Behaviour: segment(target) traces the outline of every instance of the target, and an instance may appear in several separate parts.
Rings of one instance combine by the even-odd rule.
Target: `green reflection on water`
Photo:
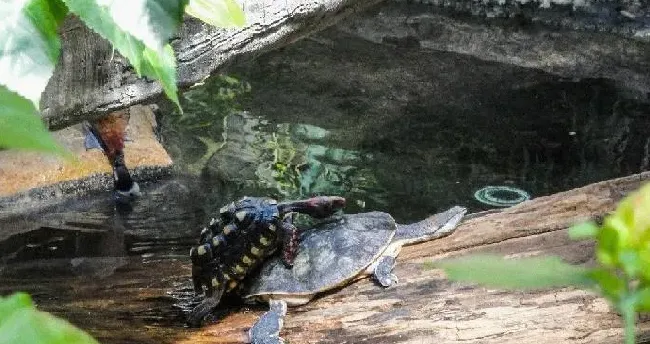
[[[352,201],[349,208],[353,211],[363,208],[368,200],[376,204],[385,204],[385,190],[380,186],[374,173],[367,163],[372,157],[354,150],[337,147],[336,142],[330,141],[331,132],[316,125],[300,123],[276,123],[242,110],[237,101],[237,97],[250,91],[250,85],[230,77],[219,77],[196,89],[186,92],[182,99],[185,114],[174,113],[161,118],[164,142],[181,172],[201,176],[208,185],[215,185],[214,189],[206,192],[225,192],[218,185],[237,186],[240,193],[252,192],[256,194],[287,199],[293,199],[325,194],[344,195]]]

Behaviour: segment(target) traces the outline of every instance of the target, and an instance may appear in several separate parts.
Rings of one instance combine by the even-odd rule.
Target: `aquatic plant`
[[[224,27],[244,25],[243,13],[234,0],[187,0],[167,2],[163,5],[153,0],[112,1],[90,0],[22,0],[10,2],[0,7],[0,16],[4,19],[0,25],[0,120],[0,147],[26,149],[58,154],[66,154],[65,150],[54,140],[41,120],[38,111],[41,95],[54,71],[59,58],[61,47],[58,31],[68,13],[76,15],[86,25],[105,39],[130,62],[138,76],[144,76],[160,81],[167,97],[180,108],[177,92],[176,77],[176,63],[174,53],[168,42],[180,26],[185,12],[210,24]]]
[[[572,239],[596,239],[597,266],[592,268],[571,265],[563,262],[557,257],[537,257],[509,260],[493,256],[482,256],[476,255],[442,260],[425,266],[443,268],[450,280],[470,282],[486,286],[509,289],[534,289],[554,287],[574,286],[595,289],[613,305],[623,317],[625,332],[625,344],[635,343],[635,323],[636,313],[650,311],[650,182],[620,202],[615,211],[604,218],[603,224],[599,226],[592,221],[573,226],[568,232]]]

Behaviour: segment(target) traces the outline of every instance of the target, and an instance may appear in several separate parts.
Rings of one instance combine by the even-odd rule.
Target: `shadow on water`
[[[187,249],[196,242],[199,230],[225,202],[246,195],[264,195],[287,199],[322,194],[339,194],[349,199],[348,212],[386,210],[405,223],[458,203],[476,211],[488,208],[472,199],[474,191],[486,185],[507,185],[520,188],[536,197],[648,169],[650,145],[648,100],[638,99],[604,80],[566,80],[539,71],[486,62],[454,54],[371,43],[332,29],[314,37],[230,70],[233,77],[218,77],[183,95],[184,115],[166,111],[159,118],[163,142],[177,164],[178,176],[142,187],[145,195],[130,208],[117,208],[107,192],[53,206],[35,213],[1,219],[0,246],[0,294],[26,289],[44,309],[58,313],[89,330],[105,342],[171,342],[183,323],[183,313],[192,304]]]

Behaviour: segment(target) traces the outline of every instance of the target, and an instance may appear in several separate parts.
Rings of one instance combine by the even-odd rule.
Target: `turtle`
[[[284,221],[285,214],[302,213],[317,219],[322,219],[328,217],[344,207],[346,199],[336,196],[317,196],[308,199],[278,203],[276,199],[261,197],[246,197],[222,207],[218,218],[212,218],[208,226],[204,227],[201,232],[198,246],[191,248],[190,255],[192,262],[192,281],[197,296],[205,292],[205,299],[188,314],[187,324],[194,327],[200,325],[206,316],[214,310],[225,293],[234,291],[247,274],[258,266],[279,247],[281,248],[280,260],[284,268],[291,268],[297,249],[297,230],[291,221]]]
[[[269,304],[269,308],[249,330],[250,341],[255,344],[277,344],[284,343],[279,335],[288,306],[303,305],[324,292],[347,285],[353,281],[371,275],[379,285],[386,288],[397,284],[398,278],[392,272],[396,258],[402,246],[428,241],[451,234],[466,214],[467,208],[455,206],[445,211],[431,216],[422,221],[407,225],[397,224],[390,214],[383,212],[373,212],[354,214],[346,214],[335,220],[323,222],[310,229],[302,231],[297,252],[292,269],[286,269],[279,257],[270,258],[262,265],[258,273],[251,278],[242,295],[245,303],[265,302]]]

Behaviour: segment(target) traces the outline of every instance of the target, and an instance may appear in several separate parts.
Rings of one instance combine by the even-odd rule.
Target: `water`
[[[191,302],[188,251],[202,227],[225,202],[247,195],[263,195],[285,199],[306,197],[317,194],[335,194],[348,198],[348,212],[379,210],[390,212],[398,221],[409,222],[459,203],[475,211],[490,209],[472,198],[475,191],[486,185],[505,185],[520,188],[536,197],[648,169],[650,144],[648,102],[617,88],[608,80],[567,80],[541,72],[486,62],[458,55],[371,43],[332,29],[288,48],[228,70],[230,77],[218,77],[183,95],[184,116],[163,108],[160,118],[162,140],[177,164],[177,175],[171,179],[143,185],[144,197],[130,207],[115,207],[108,192],[68,202],[35,213],[4,219],[0,243],[0,295],[23,289],[33,294],[40,306],[90,330],[105,342],[170,342],[180,333],[184,314]]]

